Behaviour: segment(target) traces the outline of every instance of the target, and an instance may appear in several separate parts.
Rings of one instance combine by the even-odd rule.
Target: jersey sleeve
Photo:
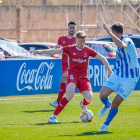
[[[124,40],[124,44],[125,42],[128,48],[129,47],[134,46],[134,45],[133,41],[129,38],[127,38]]]
[[[70,47],[68,46],[66,46],[62,48],[63,53],[69,54],[70,51]]]
[[[89,56],[90,56],[94,58],[98,53],[93,49],[89,48]]]

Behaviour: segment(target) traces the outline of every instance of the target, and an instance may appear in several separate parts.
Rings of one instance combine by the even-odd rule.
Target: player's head
[[[113,34],[118,37],[123,35],[124,27],[125,26],[121,23],[117,22],[118,23],[113,24],[111,27]]]
[[[74,21],[70,21],[68,24],[68,35],[73,36],[74,36],[76,29],[76,23]]]
[[[78,31],[76,34],[76,43],[79,48],[83,47],[85,44],[86,39],[87,35],[84,31]]]

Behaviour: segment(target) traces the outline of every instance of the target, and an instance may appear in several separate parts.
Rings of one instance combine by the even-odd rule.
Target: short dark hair
[[[74,21],[70,21],[68,24],[68,26],[71,24],[76,25],[76,23]]]
[[[78,31],[76,34],[76,38],[86,38],[87,36],[87,34],[83,31]]]
[[[124,34],[123,33],[124,29],[124,25],[122,23],[116,22],[118,23],[113,24],[111,27],[112,30],[118,33]]]

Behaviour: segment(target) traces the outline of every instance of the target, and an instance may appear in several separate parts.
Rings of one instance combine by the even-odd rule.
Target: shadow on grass
[[[77,121],[73,121],[71,122],[62,122],[61,124],[73,123],[84,123],[82,122]]]
[[[34,124],[37,125],[57,125],[61,123],[37,123],[39,124]]]
[[[58,135],[62,137],[71,136],[69,137],[75,136],[73,137],[77,136],[81,136],[92,135],[101,135],[108,134],[112,134],[114,132],[105,132],[93,131],[89,131],[91,132],[86,132],[78,134],[72,135]]]
[[[22,112],[26,113],[30,113],[43,112],[53,112],[55,110],[36,110],[32,111],[22,111]]]
[[[108,134],[112,134],[114,132],[102,132],[96,131],[92,131],[90,132],[85,132],[80,134],[76,134],[76,136],[80,136],[89,135],[97,135]]]
[[[82,122],[74,121],[72,122],[65,122],[53,123],[48,123],[50,122],[46,123],[40,123],[34,125],[55,125],[68,123],[80,123]]]

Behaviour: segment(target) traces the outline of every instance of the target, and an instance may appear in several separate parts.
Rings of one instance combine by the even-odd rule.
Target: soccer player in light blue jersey
[[[115,70],[112,74],[104,84],[100,92],[100,98],[103,104],[104,104],[103,108],[101,108],[98,114],[99,117],[103,117],[109,109],[110,109],[109,113],[106,119],[106,120],[100,128],[99,131],[107,131],[108,128],[110,123],[116,115],[118,112],[118,108],[122,101],[126,99],[134,89],[138,80],[139,76],[139,66],[137,58],[137,54],[135,46],[133,42],[130,38],[123,36],[123,31],[124,29],[123,24],[118,22],[118,23],[113,24],[111,27],[111,30],[105,23],[103,26],[106,31],[111,37],[114,43],[117,45],[116,58]],[[112,103],[109,100],[109,96],[112,92],[116,92],[117,94],[113,100]]]

